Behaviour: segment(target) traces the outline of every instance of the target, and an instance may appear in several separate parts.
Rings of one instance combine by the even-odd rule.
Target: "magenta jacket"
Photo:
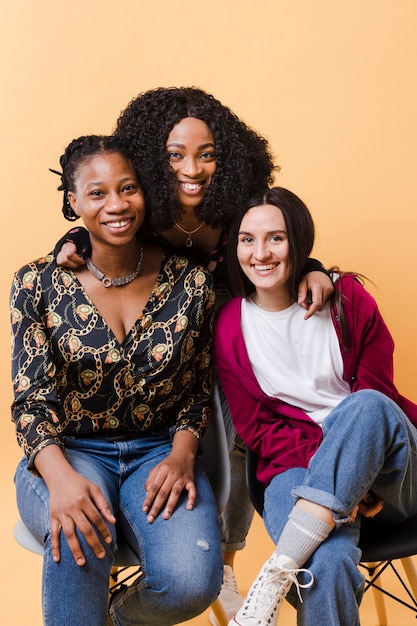
[[[217,372],[229,405],[233,422],[237,432],[243,440],[259,457],[257,477],[262,483],[268,484],[275,475],[294,467],[306,467],[322,440],[322,429],[303,410],[267,395],[262,391],[251,368],[241,330],[241,298],[235,298],[220,308],[216,321],[214,346]],[[394,342],[382,318],[374,299],[353,276],[342,277],[335,285],[342,292],[344,310],[351,339],[349,347],[343,346],[339,317],[336,305],[332,305],[332,319],[338,336],[344,367],[344,377],[353,392],[363,389],[375,389],[385,394],[399,405],[413,424],[417,426],[417,405],[400,395],[393,382],[393,358]]]

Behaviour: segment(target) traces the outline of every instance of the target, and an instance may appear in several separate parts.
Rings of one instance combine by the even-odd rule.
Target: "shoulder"
[[[28,319],[32,316],[36,316],[35,311],[38,311],[40,306],[43,309],[44,294],[52,289],[54,284],[59,281],[54,279],[54,274],[60,271],[55,262],[53,255],[51,254],[31,262],[23,266],[15,272],[11,286],[9,303],[14,319],[22,318],[23,313]],[[16,313],[19,311],[23,312],[21,314]]]
[[[229,333],[230,330],[240,328],[239,322],[241,314],[242,297],[236,297],[221,306],[217,312],[215,325],[218,333]]]
[[[335,281],[335,287],[349,300],[356,303],[360,302],[365,303],[373,307],[377,306],[374,298],[367,290],[364,286],[360,278],[355,274],[345,274]]]
[[[353,334],[360,333],[369,328],[375,324],[381,322],[382,318],[378,305],[375,299],[365,288],[359,278],[353,274],[341,277],[335,286],[340,291],[341,297],[340,304],[345,314],[348,326]]]
[[[14,277],[24,285],[28,285],[36,281],[41,280],[43,276],[50,276],[53,271],[57,269],[57,266],[53,254],[49,254],[45,256],[28,263],[15,272]]]

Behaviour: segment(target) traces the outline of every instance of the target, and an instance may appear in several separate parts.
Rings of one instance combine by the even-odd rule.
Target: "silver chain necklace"
[[[89,257],[86,258],[86,266],[93,276],[100,280],[104,287],[108,288],[112,286],[121,286],[129,283],[133,281],[139,274],[143,258],[143,246],[139,243],[139,258],[134,272],[126,276],[116,277],[112,279],[106,277],[104,273],[95,266]]]

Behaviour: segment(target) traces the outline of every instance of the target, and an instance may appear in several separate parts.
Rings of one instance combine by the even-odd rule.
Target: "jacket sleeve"
[[[304,266],[302,271],[302,275],[305,276],[309,273],[314,271],[318,271],[323,273],[330,277],[329,273],[319,260],[312,258],[308,258]]]
[[[54,256],[56,257],[62,248],[65,243],[70,242],[74,244],[76,248],[77,254],[83,259],[91,255],[91,246],[89,234],[88,230],[83,227],[74,227],[67,232],[56,244],[54,250]]]
[[[349,363],[347,372],[352,391],[357,391],[361,389],[374,389],[383,393],[395,401],[398,393],[393,381],[393,360],[394,342],[374,299],[354,277],[349,277],[340,281],[343,292],[343,304],[347,318],[350,337],[350,344],[347,350],[351,355],[345,359]],[[341,345],[342,355],[346,348]]]

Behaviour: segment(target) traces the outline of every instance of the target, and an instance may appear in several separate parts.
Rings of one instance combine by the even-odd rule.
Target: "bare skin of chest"
[[[147,248],[139,275],[136,279],[126,285],[118,286],[104,287],[101,281],[94,277],[84,265],[77,272],[77,276],[88,296],[120,343],[122,343],[140,316],[154,289],[161,261],[161,251],[156,248]],[[158,267],[158,271],[155,271],[154,267]]]

